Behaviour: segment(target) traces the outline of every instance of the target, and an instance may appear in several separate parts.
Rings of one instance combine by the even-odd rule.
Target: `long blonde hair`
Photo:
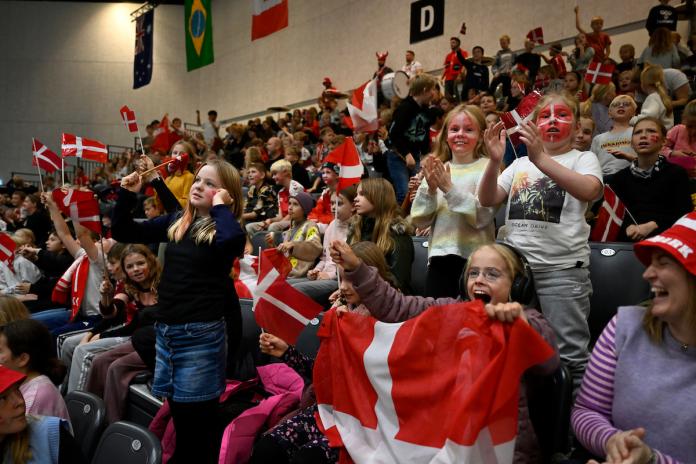
[[[11,457],[11,462],[15,464],[26,464],[32,459],[33,455],[30,448],[29,435],[29,426],[18,432],[8,436],[7,435],[1,444],[0,442],[0,458],[7,456]],[[30,420],[31,416],[28,416],[26,420]]]
[[[394,242],[391,236],[391,229],[394,222],[401,219],[399,212],[393,187],[388,181],[383,178],[367,178],[360,182],[359,187],[362,191],[361,195],[366,197],[368,201],[372,204],[374,209],[372,214],[375,219],[375,224],[372,233],[371,241],[377,245],[383,253],[387,254],[394,249]],[[360,214],[355,214],[352,219],[351,230],[349,241],[350,244],[362,241],[362,228],[364,219]]]
[[[191,235],[197,245],[205,242],[211,244],[216,236],[215,223],[211,216],[194,222],[196,218],[196,209],[189,201],[181,216],[175,221],[171,225],[168,230],[168,238],[179,243],[190,227],[191,229]],[[226,189],[230,195],[233,201],[229,208],[235,217],[241,222],[243,207],[243,200],[240,176],[236,168],[226,161],[215,159],[208,161],[204,164],[195,172],[196,177],[204,165],[206,165],[214,167],[221,181],[222,187]]]
[[[595,84],[592,89],[591,93],[588,99],[584,102],[582,104],[580,108],[580,115],[587,117],[592,117],[592,103],[601,101],[610,92],[615,92],[616,90],[614,83],[611,82],[607,84]]]
[[[435,143],[433,154],[442,161],[445,162],[452,160],[452,153],[447,140],[447,128],[454,117],[463,113],[467,115],[471,120],[477,124],[479,131],[479,138],[476,146],[474,150],[474,158],[488,157],[487,151],[483,139],[483,131],[486,127],[486,121],[482,111],[478,106],[464,104],[460,104],[447,113],[441,130]]]
[[[671,115],[673,111],[673,106],[672,101],[666,89],[663,70],[661,66],[647,64],[642,72],[640,76],[641,86],[651,86],[655,87],[656,91],[665,107],[667,116]]]

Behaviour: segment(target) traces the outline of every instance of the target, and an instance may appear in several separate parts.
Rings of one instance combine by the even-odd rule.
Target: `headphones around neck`
[[[536,293],[532,271],[528,261],[524,255],[516,248],[508,244],[500,242],[495,242],[499,245],[504,246],[513,252],[522,266],[522,271],[513,278],[510,291],[510,301],[517,302],[525,306],[530,304],[534,298]],[[467,286],[466,265],[460,277],[459,284],[459,291],[461,296],[464,297],[467,295]]]

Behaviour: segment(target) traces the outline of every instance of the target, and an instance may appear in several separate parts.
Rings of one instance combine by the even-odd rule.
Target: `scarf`
[[[87,280],[90,264],[89,260],[85,254],[77,258],[58,281],[52,293],[52,301],[58,303],[63,304],[67,303],[69,291],[71,291],[71,313],[70,322],[74,320],[79,312],[87,284]]]
[[[642,169],[638,166],[638,161],[637,159],[631,162],[630,168],[631,174],[635,177],[643,179],[650,179],[655,173],[659,173],[666,160],[663,155],[658,155],[657,159],[653,166],[646,170]]]

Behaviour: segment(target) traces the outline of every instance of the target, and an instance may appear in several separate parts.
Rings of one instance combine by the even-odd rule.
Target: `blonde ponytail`
[[[666,115],[669,116],[673,113],[673,106],[672,101],[670,97],[667,93],[664,85],[661,81],[657,81],[654,85],[659,96],[666,109]]]

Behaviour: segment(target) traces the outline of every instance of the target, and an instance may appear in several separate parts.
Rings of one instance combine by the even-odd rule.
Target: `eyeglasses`
[[[611,109],[612,108],[621,108],[623,107],[628,108],[631,106],[630,102],[622,101],[618,102],[617,102],[610,104]]]
[[[468,271],[467,276],[467,280],[473,280],[477,279],[479,275],[483,275],[486,281],[491,283],[495,282],[503,276],[502,272],[495,268],[485,268],[482,270],[475,268],[473,268]]]

